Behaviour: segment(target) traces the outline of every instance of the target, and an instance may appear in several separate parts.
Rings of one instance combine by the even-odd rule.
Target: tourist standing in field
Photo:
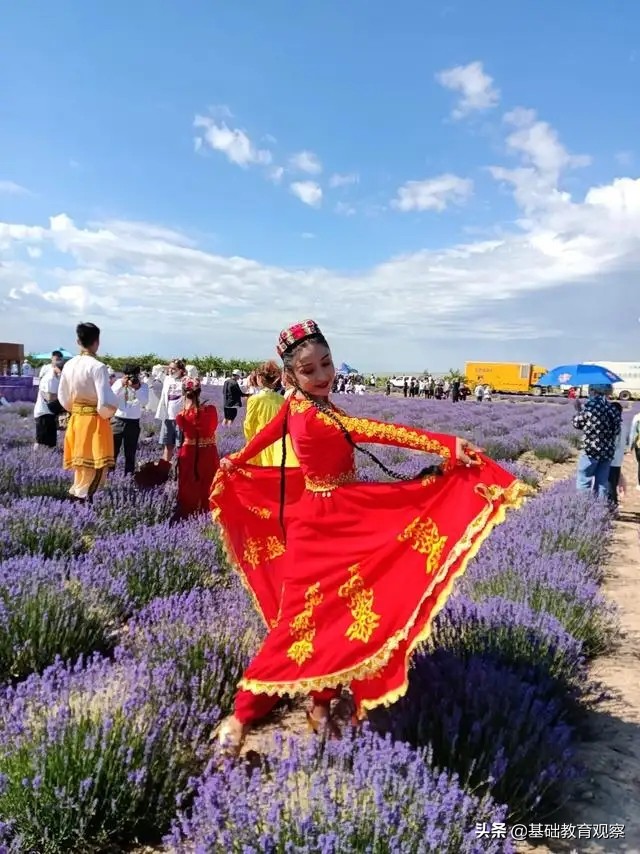
[[[62,371],[58,392],[58,399],[63,409],[71,414],[64,441],[64,468],[74,470],[74,482],[69,492],[74,499],[85,501],[91,499],[95,493],[105,482],[108,470],[114,466],[114,440],[110,421],[118,407],[118,401],[110,386],[108,368],[95,358],[100,345],[100,330],[94,323],[80,323],[76,330],[80,354],[69,360]]]
[[[147,384],[140,379],[140,367],[136,365],[125,365],[122,378],[115,381],[112,389],[118,400],[118,407],[112,423],[114,438],[114,455],[116,463],[122,446],[124,446],[125,468],[125,474],[135,474],[136,457],[141,429],[140,422],[143,408],[147,406],[149,399],[149,389]]]
[[[223,460],[212,489],[211,506],[235,565],[270,631],[262,647],[242,678],[233,715],[222,722],[216,736],[230,753],[238,753],[248,727],[270,711],[281,695],[313,695],[307,721],[314,732],[326,727],[337,733],[337,725],[329,710],[342,685],[351,689],[359,719],[376,706],[392,703],[407,691],[410,654],[429,635],[432,618],[447,600],[453,583],[492,528],[503,520],[507,508],[519,505],[526,490],[514,477],[462,439],[360,417],[350,417],[328,400],[336,371],[327,342],[314,321],[305,321],[281,332],[277,349],[294,392],[287,404],[243,450]],[[443,462],[435,471],[433,465],[412,478],[392,472],[360,442],[393,445],[440,456]],[[279,439],[284,448],[289,435],[301,467],[258,468],[248,462]],[[397,483],[358,483],[354,455],[356,449],[370,458]]]
[[[207,512],[209,505],[209,496],[213,480],[219,465],[219,458],[215,436],[218,423],[217,411],[214,405],[207,403],[201,403],[201,384],[198,378],[184,377],[182,381],[183,407],[176,417],[176,424],[182,435],[183,439],[178,452],[178,479],[177,514],[178,518],[184,518],[193,514]]]
[[[630,427],[627,446],[629,450],[634,450],[635,455],[638,466],[638,482],[636,486],[636,490],[640,491],[640,412],[637,412],[633,418]]]
[[[583,407],[579,400],[575,401],[576,414],[573,419],[573,426],[583,432],[583,447],[578,460],[576,482],[578,490],[593,490],[599,497],[607,497],[609,493],[609,475],[616,448],[616,442],[622,423],[621,411],[614,408],[607,398],[613,391],[612,385],[590,385],[589,390],[589,397]]]
[[[159,439],[159,443],[163,448],[163,459],[167,462],[171,462],[175,448],[179,440],[179,434],[176,424],[176,418],[182,408],[183,399],[182,390],[182,382],[186,374],[186,367],[184,361],[180,359],[175,359],[168,365],[168,375],[164,381],[155,419],[161,420],[161,427]]]
[[[619,494],[624,495],[625,489],[625,481],[622,472],[622,467],[625,453],[627,449],[627,437],[623,428],[622,423],[623,409],[621,403],[614,401],[610,405],[619,412],[620,418],[620,428],[616,437],[615,452],[611,464],[609,472],[609,496],[612,503],[617,506],[619,502]]]
[[[273,361],[267,361],[259,366],[254,373],[258,391],[248,399],[243,427],[246,441],[251,441],[278,413],[286,403],[282,395],[275,391],[276,386],[281,385],[281,368]],[[282,443],[279,438],[275,443],[265,449],[248,462],[253,465],[270,466],[281,466],[283,459],[283,452]],[[285,461],[286,466],[294,467],[298,465],[289,436],[287,438]]]
[[[223,402],[224,426],[230,426],[236,418],[238,413],[238,409],[242,406],[242,398],[250,396],[240,388],[239,380],[241,376],[241,372],[237,369],[232,372],[231,378],[225,379],[223,386]]]
[[[63,410],[58,400],[58,393],[63,364],[62,358],[51,365],[51,369],[45,373],[39,381],[38,393],[34,409],[34,414],[36,429],[36,445],[52,448],[57,447],[57,417]]]

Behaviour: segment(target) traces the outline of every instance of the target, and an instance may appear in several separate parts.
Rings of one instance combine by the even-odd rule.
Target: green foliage
[[[450,368],[448,372],[444,375],[443,380],[451,382],[457,380],[464,384],[468,384],[469,381],[462,370],[454,368]]]
[[[113,368],[117,372],[122,371],[126,364],[137,364],[144,370],[151,370],[154,365],[167,365],[174,358],[183,358],[186,363],[195,366],[201,374],[215,371],[218,375],[228,373],[235,369],[239,369],[244,373],[249,373],[257,367],[260,362],[256,360],[236,359],[228,359],[214,355],[186,357],[182,356],[163,356],[153,353],[122,356],[107,353],[96,356],[99,360]],[[36,361],[32,355],[28,355],[28,359],[32,367],[37,367],[49,361]]]

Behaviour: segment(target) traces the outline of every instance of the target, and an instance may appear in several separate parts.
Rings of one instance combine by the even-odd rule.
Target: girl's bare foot
[[[234,715],[230,715],[222,720],[213,733],[213,737],[218,743],[224,754],[230,757],[234,758],[238,756],[242,747],[248,727],[242,724]]]

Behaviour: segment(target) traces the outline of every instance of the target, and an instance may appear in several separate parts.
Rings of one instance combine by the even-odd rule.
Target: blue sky
[[[252,357],[271,356],[279,327],[311,315],[322,323],[340,359],[374,370],[442,369],[473,359],[555,362],[604,358],[637,360],[640,241],[640,110],[640,9],[635,3],[471,2],[340,2],[244,4],[225,2],[48,3],[35,1],[5,6],[0,34],[0,339],[23,341],[30,350],[72,344],[74,323],[89,318],[103,326],[103,347],[113,352],[214,353]]]

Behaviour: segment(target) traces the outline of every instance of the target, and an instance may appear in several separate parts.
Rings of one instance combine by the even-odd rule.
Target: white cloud
[[[301,182],[293,182],[290,186],[291,192],[305,204],[314,207],[318,207],[322,204],[323,193],[322,189],[316,182],[310,181],[305,181]]]
[[[615,157],[617,163],[622,166],[628,167],[632,165],[634,161],[634,156],[632,151],[627,150],[624,150],[616,152]]]
[[[570,153],[560,141],[557,132],[547,122],[539,120],[535,111],[519,107],[503,116],[505,123],[513,128],[506,139],[506,147],[508,152],[520,158],[522,165],[514,170],[499,166],[490,167],[490,171],[494,178],[509,183],[513,186],[516,200],[524,212],[529,213],[540,208],[547,208],[552,199],[561,204],[563,197],[559,190],[559,184],[562,173],[568,169],[585,167],[590,164],[591,158],[587,155],[575,155]]]
[[[301,235],[302,239],[308,240],[311,239],[315,239],[316,235],[314,233],[308,232],[303,232]]]
[[[451,115],[458,119],[476,111],[483,111],[496,106],[499,102],[500,92],[493,84],[493,79],[485,73],[482,62],[476,61],[464,66],[458,66],[439,72],[436,76],[436,80],[444,87],[460,94],[460,98]]]
[[[269,180],[275,184],[279,184],[282,180],[284,173],[283,167],[279,166],[275,166],[268,170],[267,176]]]
[[[432,210],[443,211],[451,204],[461,204],[469,198],[473,191],[473,181],[451,174],[444,174],[437,177],[420,181],[408,181],[398,189],[396,198],[392,202],[392,207],[404,212]]]
[[[195,141],[196,150],[201,151],[206,146],[213,150],[223,152],[230,162],[244,168],[254,165],[269,165],[272,161],[272,155],[270,151],[257,148],[251,141],[245,131],[237,128],[231,128],[223,121],[218,122],[210,116],[197,115],[194,121],[194,126],[198,132]]]
[[[290,166],[292,170],[304,172],[311,175],[317,175],[321,173],[323,168],[320,160],[316,154],[312,151],[304,150],[291,156],[290,161]]]
[[[354,216],[357,212],[355,207],[349,203],[343,202],[338,202],[335,206],[334,210],[337,214],[345,216]]]
[[[10,180],[0,180],[0,194],[13,195],[25,195],[29,193],[27,189],[17,183]]]
[[[354,173],[343,174],[335,173],[330,177],[329,186],[332,188],[344,187],[358,183],[359,179],[358,174]]]
[[[179,232],[148,224],[120,222],[81,227],[64,214],[52,217],[47,225],[0,224],[0,336],[20,333],[30,345],[52,328],[71,328],[80,317],[90,317],[108,330],[109,349],[170,352],[177,347],[259,357],[273,352],[273,336],[282,325],[303,316],[315,316],[342,348],[340,356],[363,360],[384,341],[385,347],[376,358],[378,367],[394,367],[388,353],[423,353],[425,328],[432,348],[448,348],[458,335],[459,358],[473,358],[473,340],[503,349],[504,358],[527,360],[531,348],[524,342],[580,335],[584,353],[592,346],[592,324],[575,324],[581,306],[616,304],[618,283],[630,279],[632,299],[640,256],[640,179],[624,178],[589,190],[581,201],[562,195],[540,210],[519,231],[496,238],[397,256],[361,272],[345,273],[319,267],[296,269],[262,264],[248,258],[217,255],[187,244]],[[556,295],[571,288],[571,302],[561,310],[554,309]],[[617,310],[612,332],[617,343],[625,320]],[[41,250],[42,258],[25,262],[29,249]],[[355,319],[348,306],[368,306]]]

